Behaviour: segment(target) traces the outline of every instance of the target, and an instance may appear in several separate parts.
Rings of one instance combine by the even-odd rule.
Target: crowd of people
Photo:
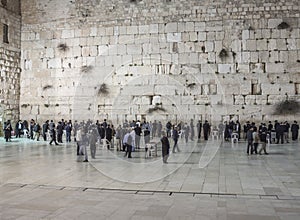
[[[262,150],[266,155],[266,143],[289,143],[289,133],[291,130],[292,136],[292,140],[298,140],[298,136],[299,126],[295,120],[291,126],[288,122],[281,122],[275,121],[274,125],[270,120],[268,124],[262,123],[258,126],[253,122],[247,121],[242,127],[239,121],[233,121],[221,123],[217,126],[212,127],[206,119],[203,124],[199,119],[195,126],[193,118],[187,123],[180,122],[172,124],[170,120],[164,125],[159,121],[150,122],[132,121],[128,122],[127,120],[116,128],[105,119],[101,122],[97,121],[93,123],[91,120],[79,122],[75,121],[73,125],[72,120],[66,121],[62,119],[56,125],[53,120],[47,120],[41,125],[33,119],[28,122],[19,120],[15,125],[14,130],[9,120],[4,125],[5,137],[6,141],[10,141],[13,130],[17,139],[22,136],[34,140],[39,141],[41,135],[44,141],[50,141],[49,145],[63,143],[63,136],[66,142],[71,142],[71,136],[77,145],[77,155],[85,155],[84,162],[88,161],[86,146],[90,146],[91,157],[95,159],[96,151],[96,144],[100,143],[108,149],[116,147],[117,151],[125,151],[124,157],[132,158],[132,152],[140,149],[142,142],[147,154],[151,138],[158,140],[162,143],[163,162],[167,163],[170,147],[170,143],[169,139],[172,138],[173,142],[172,153],[181,152],[177,142],[180,138],[184,139],[186,143],[189,141],[199,140],[203,137],[204,140],[208,140],[213,130],[218,134],[219,138],[229,142],[233,134],[237,134],[239,140],[244,139],[247,143],[247,154],[261,154]],[[261,143],[261,149],[257,150],[259,143]]]

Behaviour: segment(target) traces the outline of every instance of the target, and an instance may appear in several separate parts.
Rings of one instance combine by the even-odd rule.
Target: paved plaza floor
[[[296,142],[284,144],[272,144],[268,147],[269,155],[246,155],[246,142],[233,143],[216,140],[202,141],[190,141],[186,144],[182,138],[179,143],[180,152],[170,154],[168,164],[162,164],[160,149],[157,157],[145,158],[144,149],[133,153],[133,158],[124,157],[124,152],[104,149],[101,145],[97,147],[96,159],[89,158],[89,163],[77,162],[83,158],[77,158],[75,143],[65,143],[55,146],[43,141],[33,141],[26,139],[14,139],[7,143],[1,137],[0,144],[0,219],[131,219],[218,219],[222,220],[275,219],[287,220],[300,218],[300,144]]]

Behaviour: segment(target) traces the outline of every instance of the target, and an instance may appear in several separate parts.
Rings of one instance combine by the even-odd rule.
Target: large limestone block
[[[267,40],[265,39],[260,39],[262,40],[257,40],[256,44],[257,46],[257,50],[267,50],[268,49],[267,46]]]
[[[282,50],[287,50],[287,44],[286,39],[276,39],[276,44],[277,48],[275,49]]]
[[[218,72],[221,73],[230,73],[234,72],[234,64],[218,64]]]
[[[210,98],[211,104],[214,105],[218,105],[222,104],[222,95],[211,95]]]
[[[64,30],[62,30],[61,38],[74,38],[75,36],[74,30],[70,30],[66,29]]]
[[[240,94],[246,95],[251,94],[252,86],[251,81],[241,81],[240,84]]]
[[[244,49],[251,51],[256,51],[257,49],[257,44],[256,46],[257,42],[256,40],[247,40],[246,43],[246,48]]]
[[[214,42],[212,41],[205,41],[205,50],[206,52],[210,52],[214,51]]]
[[[167,23],[165,26],[165,32],[170,33],[179,31],[178,30],[178,24],[174,22],[172,23]]]
[[[296,39],[287,39],[287,49],[290,50],[297,50],[298,49],[296,41]]]
[[[269,19],[268,22],[268,28],[272,29],[277,28],[277,27],[282,21],[282,19],[278,18],[280,19]]]
[[[165,96],[173,96],[175,95],[175,91],[177,88],[177,86],[175,85],[156,85],[154,91],[155,94],[159,94]]]
[[[142,48],[140,44],[129,44],[127,45],[127,49],[126,51],[128,55],[139,54],[143,53],[142,52]]]
[[[218,69],[218,65],[216,64],[201,64],[201,73],[211,73],[215,74],[216,73]]]
[[[279,85],[277,84],[271,84],[263,83],[261,87],[262,93],[262,95],[275,95],[273,94],[279,95]]]
[[[48,68],[51,69],[56,69],[61,68],[61,63],[62,65],[61,60],[61,58],[55,58],[53,59],[49,59],[48,64]]]
[[[150,24],[149,29],[150,29],[149,32],[153,34],[158,34],[158,24]]]
[[[256,95],[256,104],[259,105],[266,105],[267,103],[267,96],[265,95]]]
[[[266,63],[266,72],[269,73],[283,73],[284,71],[284,64],[282,63]]]
[[[268,96],[268,106],[269,104],[273,105],[285,100],[286,100],[286,97],[284,96],[280,96],[272,94],[271,94],[269,95]],[[274,110],[275,109],[274,106],[272,106]]]
[[[195,22],[194,27],[195,25],[195,31],[204,31],[205,29],[206,23],[204,22]]]
[[[167,33],[167,42],[181,42],[181,33],[178,33],[175,32],[171,33]]]

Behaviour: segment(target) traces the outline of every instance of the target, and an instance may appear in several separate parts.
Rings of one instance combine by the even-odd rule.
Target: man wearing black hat
[[[292,136],[292,140],[294,141],[298,139],[299,124],[298,126],[297,121],[294,121],[294,122],[291,127]]]

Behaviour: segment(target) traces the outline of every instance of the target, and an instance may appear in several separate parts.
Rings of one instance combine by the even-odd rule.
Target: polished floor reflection
[[[74,143],[62,144],[58,146],[50,145],[43,141],[37,142],[26,139],[15,139],[7,143],[1,137],[0,144],[0,191],[0,219],[201,219],[231,219],[299,219],[300,211],[300,155],[299,150],[300,144],[297,142],[280,145],[273,144],[268,147],[269,155],[246,155],[246,142],[233,144],[229,142],[224,143],[217,140],[199,143],[195,141],[186,143],[182,139],[179,143],[180,152],[171,154],[167,164],[162,163],[160,148],[158,152],[158,157],[145,158],[145,153],[143,149],[133,153],[133,159],[124,157],[124,153],[113,150],[107,150],[101,146],[97,147],[96,159],[89,158],[89,163],[78,162],[76,154],[76,147]]]

